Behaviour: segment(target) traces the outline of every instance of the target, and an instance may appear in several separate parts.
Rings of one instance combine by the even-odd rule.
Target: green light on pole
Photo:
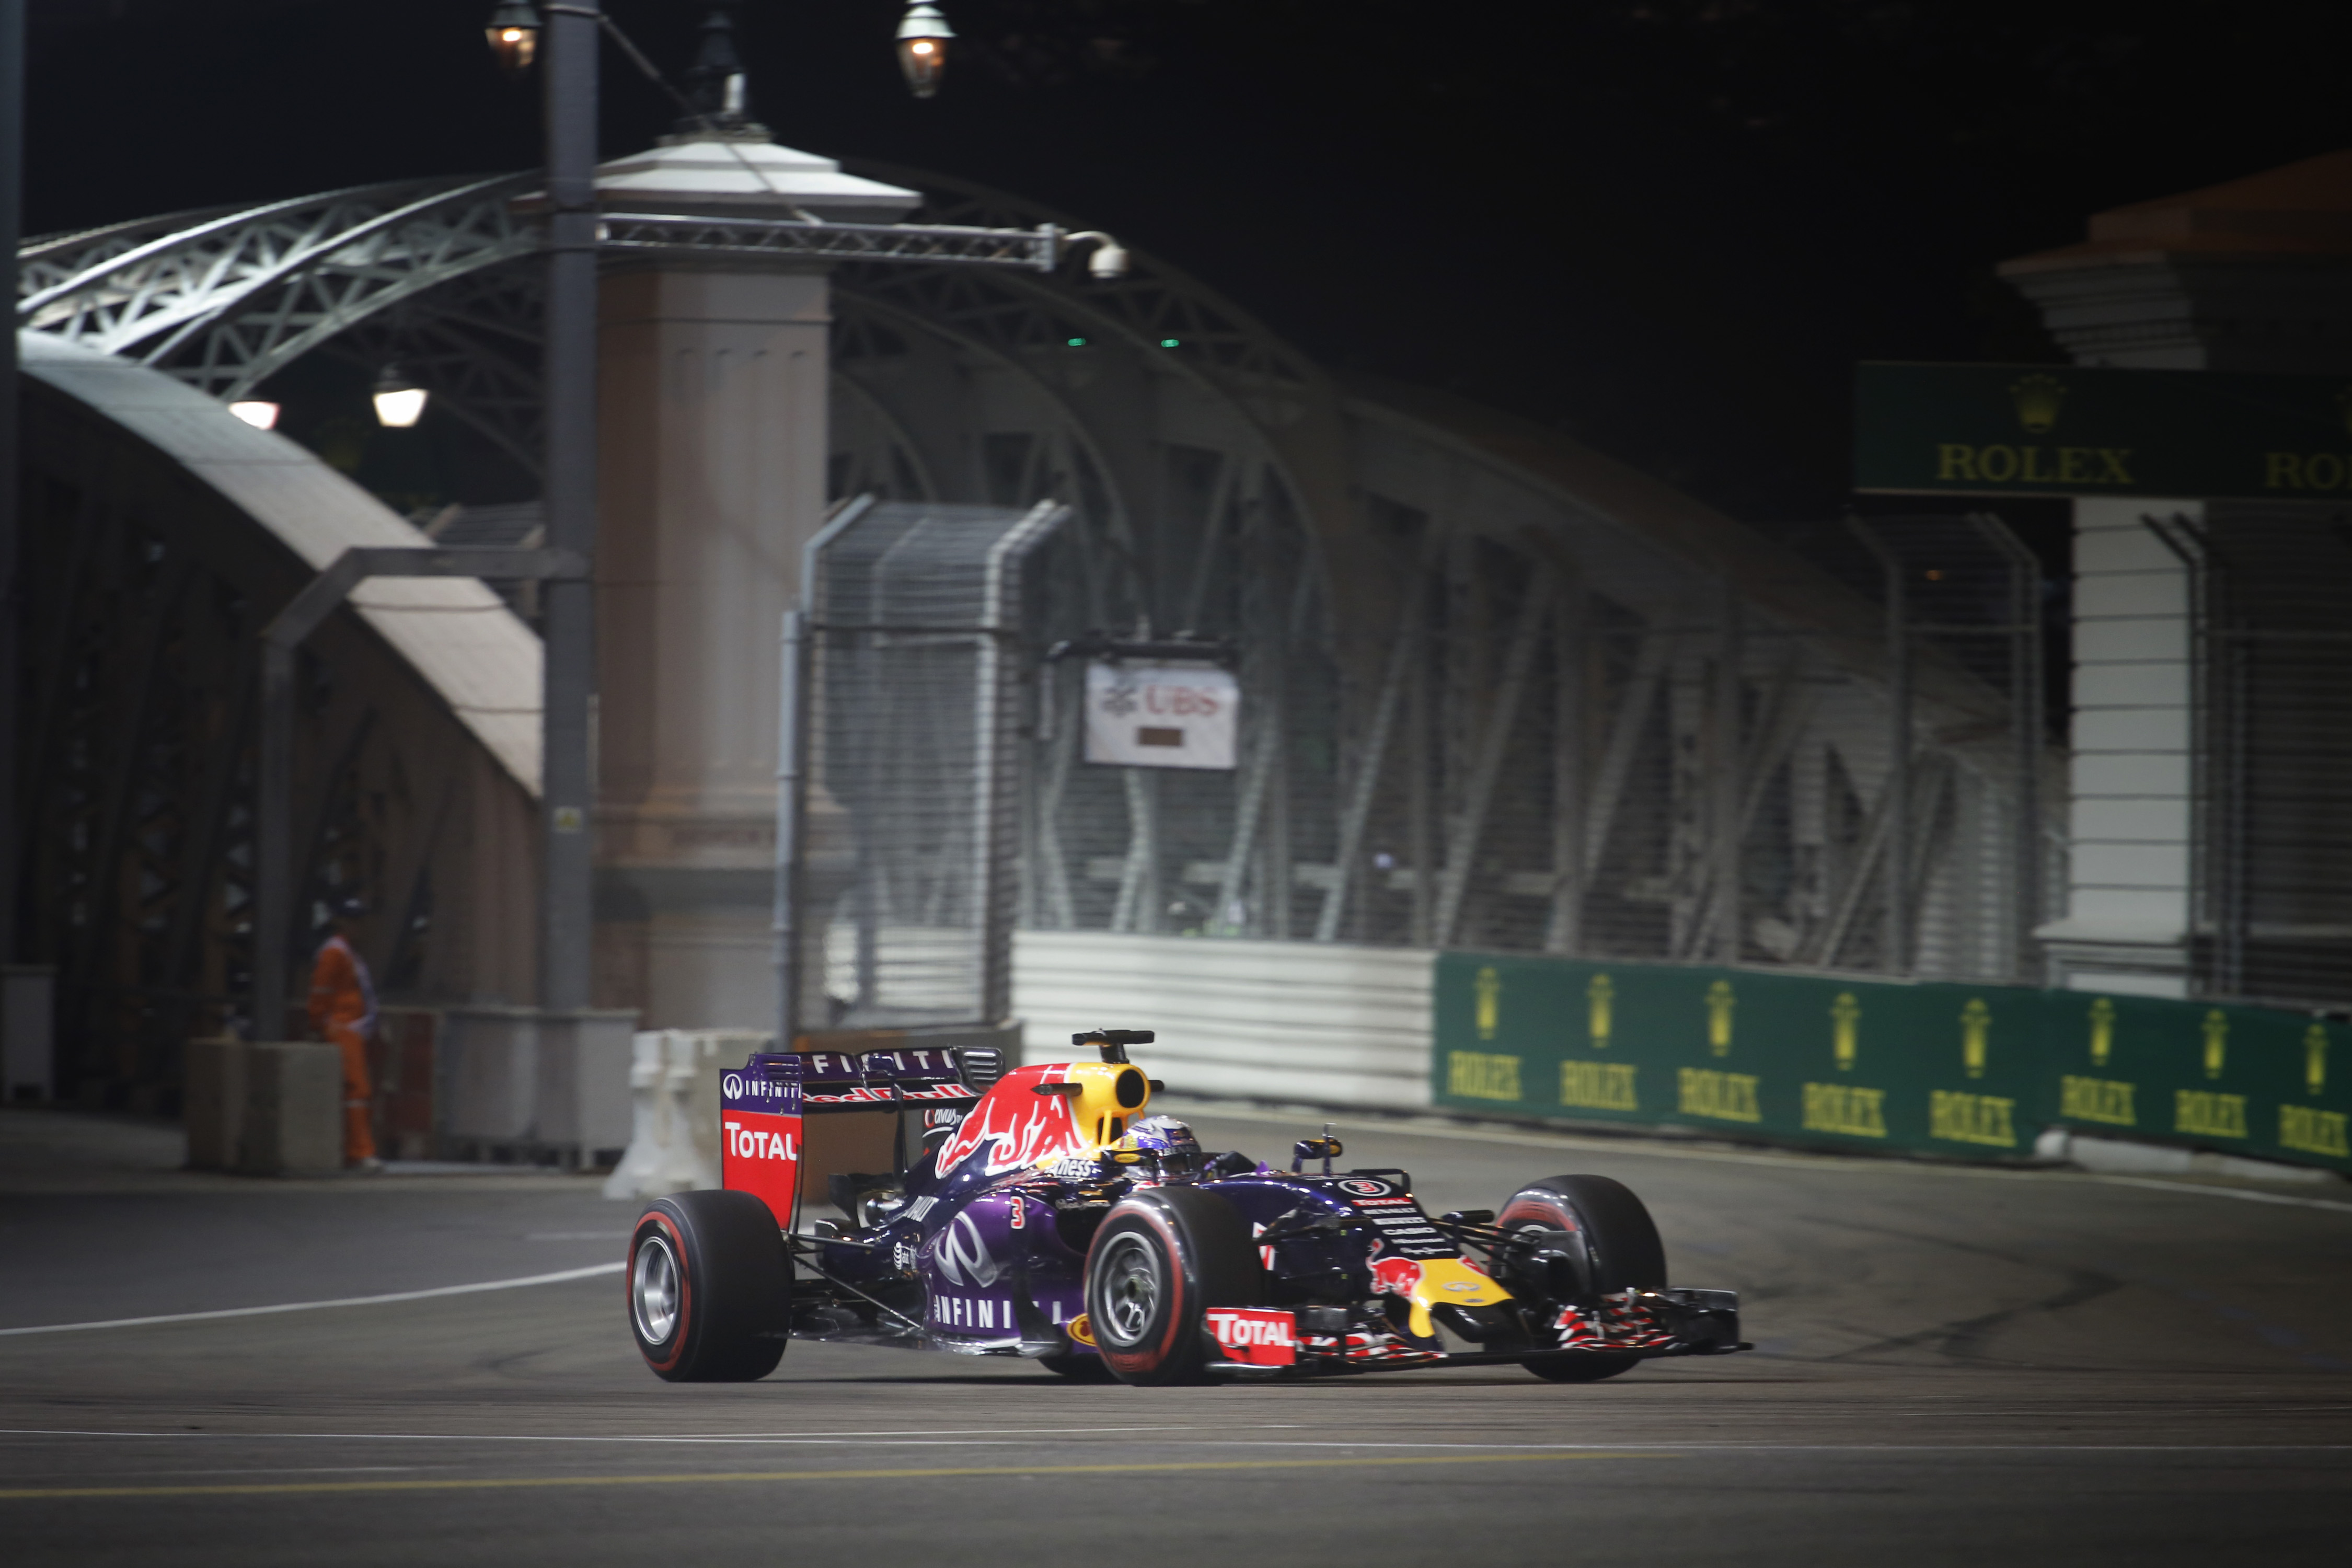
[[[1174,338],[1165,338],[1160,341],[1160,346],[1165,349],[1176,349],[1181,346],[1181,340]]]

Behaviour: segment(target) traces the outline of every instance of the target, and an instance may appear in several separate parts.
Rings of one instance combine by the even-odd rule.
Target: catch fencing
[[[2039,563],[1990,515],[1884,519],[1801,530],[1705,570],[1622,534],[1554,547],[1473,517],[1436,517],[1370,496],[1358,558],[1330,562],[1271,489],[1249,497],[1228,486],[1222,513],[1161,515],[1156,539],[1081,514],[1041,553],[1026,635],[1031,651],[1109,627],[1139,637],[1167,627],[1237,648],[1242,710],[1238,765],[1229,772],[1089,765],[1076,723],[1083,668],[1037,662],[1022,840],[1022,924],[1030,928],[1840,969],[1982,982],[2039,980],[2031,936],[2063,880],[2056,808],[2062,767],[2043,727]]]

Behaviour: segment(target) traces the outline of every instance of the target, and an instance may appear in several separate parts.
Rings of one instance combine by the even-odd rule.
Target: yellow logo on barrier
[[[2315,1022],[2308,1026],[2305,1037],[2305,1078],[2306,1092],[2315,1095],[2323,1092],[2326,1083],[2328,1036],[2324,1025]]]
[[[1449,1052],[1447,1092],[1457,1097],[1515,1101],[1520,1100],[1520,1059],[1517,1056],[1463,1051]]]
[[[1613,1027],[1613,984],[1606,973],[1595,975],[1588,986],[1589,1017],[1589,1031],[1591,1046],[1597,1049],[1608,1048]]]
[[[2112,1049],[2116,1010],[2110,998],[2099,997],[2093,1003],[2088,1015],[2090,1025],[2089,1051],[2092,1066],[2103,1068],[2107,1065]]]
[[[2176,1091],[2175,1131],[2186,1134],[2238,1139],[2249,1137],[2245,1115],[2246,1096],[2184,1089]]]
[[[1488,965],[1478,972],[1474,984],[1475,994],[1475,1026],[1480,1040],[1492,1040],[1498,1027],[1500,981],[1498,971]]]
[[[1564,1106],[1626,1111],[1638,1111],[1635,1064],[1567,1059],[1560,1064],[1559,1101]]]
[[[1883,1114],[1884,1090],[1833,1083],[1808,1083],[1803,1085],[1803,1125],[1806,1130],[1882,1139],[1888,1135]]]
[[[2135,1126],[2134,1084],[2072,1075],[2062,1076],[2061,1118],[2071,1121],[2087,1121],[2124,1126]]]
[[[2227,1016],[2218,1009],[2208,1011],[2203,1023],[2203,1067],[2205,1075],[2209,1079],[2221,1078],[2225,1068],[2227,1038],[2229,1025]]]
[[[1858,1020],[1861,1015],[1860,1004],[1852,993],[1842,993],[1836,998],[1830,1012],[1833,1026],[1833,1054],[1836,1068],[1841,1071],[1852,1070],[1858,1054]]]
[[[1729,980],[1718,979],[1709,985],[1705,1001],[1708,1011],[1708,1045],[1713,1054],[1718,1057],[1726,1056],[1731,1047],[1733,1036],[1733,1012],[1737,1003],[1734,989]]]
[[[1678,1073],[1678,1110],[1680,1114],[1718,1120],[1749,1122],[1761,1121],[1758,1097],[1759,1078],[1751,1075],[1684,1067]]]
[[[1973,998],[1965,1005],[1960,1016],[1963,1037],[1963,1065],[1966,1075],[1971,1079],[1983,1077],[1988,1062],[1988,1034],[1991,1017],[1989,1006],[1980,999]]]
[[[2324,1110],[2314,1107],[2284,1104],[2280,1105],[2279,1143],[2284,1148],[2339,1158],[2352,1158],[2352,1144],[2347,1144],[2347,1119],[2346,1113]]]
[[[2013,1120],[2014,1100],[2004,1098],[1933,1089],[1930,1106],[1930,1136],[1937,1140],[2012,1148],[2017,1142]]]

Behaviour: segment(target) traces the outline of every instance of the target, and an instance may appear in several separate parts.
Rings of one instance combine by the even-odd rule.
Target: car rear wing
[[[824,1201],[833,1175],[904,1168],[906,1150],[902,1114],[908,1110],[960,1109],[979,1100],[1005,1070],[1005,1047],[992,1043],[857,1050],[826,1049],[753,1053],[740,1068],[724,1069],[721,1080],[721,1175],[724,1188],[751,1192],[767,1203],[784,1229],[795,1228],[799,1210],[812,1200]]]

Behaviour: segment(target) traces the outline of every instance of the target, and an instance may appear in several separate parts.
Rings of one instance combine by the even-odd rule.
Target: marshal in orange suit
[[[371,1127],[371,1090],[366,1046],[377,1028],[377,1005],[369,970],[351,942],[365,907],[358,900],[346,900],[336,907],[331,937],[318,949],[308,1005],[309,1019],[315,1035],[341,1048],[345,1090],[344,1110],[345,1163],[366,1170],[380,1169]]]

